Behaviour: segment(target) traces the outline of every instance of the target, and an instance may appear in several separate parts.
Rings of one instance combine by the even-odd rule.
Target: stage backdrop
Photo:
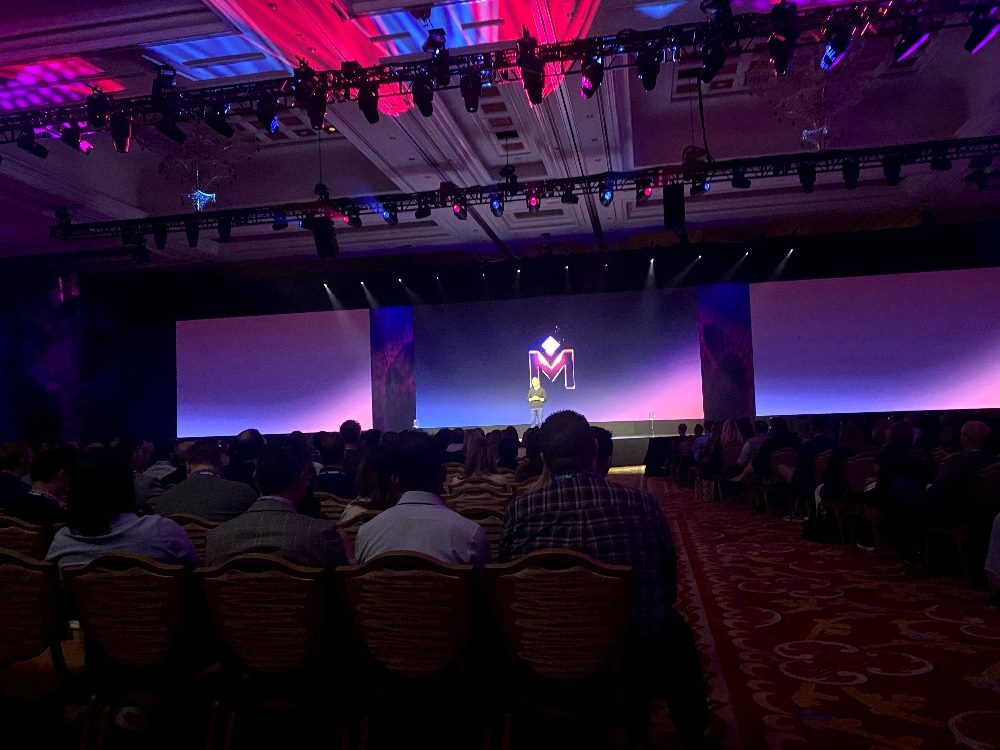
[[[757,411],[762,414],[795,414],[990,408],[1000,405],[1000,268],[758,284],[750,287]]]
[[[233,435],[246,428],[255,427],[265,433],[311,432],[337,429],[345,419],[358,419],[364,428],[372,427],[372,373],[369,313],[368,309],[176,322],[177,374],[177,436]]]
[[[585,295],[416,307],[414,311],[414,354],[418,420],[421,427],[522,424],[529,420],[527,397],[530,375],[541,371],[542,385],[548,392],[547,414],[563,409],[578,410],[593,421],[627,421],[655,419],[697,419],[703,416],[703,407],[696,293],[693,288],[644,292]]]

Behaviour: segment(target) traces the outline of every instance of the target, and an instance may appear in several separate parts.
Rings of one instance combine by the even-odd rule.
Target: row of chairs
[[[193,711],[190,704],[206,694],[212,706],[205,746],[230,748],[237,740],[236,723],[248,723],[261,710],[293,707],[317,701],[334,708],[343,747],[367,748],[373,723],[385,730],[416,705],[417,715],[442,707],[479,716],[470,726],[485,747],[499,734],[506,750],[520,719],[539,719],[548,704],[572,712],[564,731],[594,732],[594,723],[624,726],[623,701],[579,701],[579,692],[623,695],[621,660],[628,629],[633,575],[629,567],[603,564],[571,551],[549,550],[479,572],[468,566],[446,565],[418,554],[390,554],[328,574],[265,555],[245,555],[218,567],[193,572],[133,555],[113,554],[64,572],[63,588],[54,565],[0,550],[0,669],[50,650],[55,670],[66,669],[61,657],[67,606],[84,634],[88,691],[93,694],[81,741],[83,748],[106,746],[113,712],[123,706]],[[351,686],[351,693],[329,701],[334,686]],[[220,676],[215,686],[205,690],[206,675]]]

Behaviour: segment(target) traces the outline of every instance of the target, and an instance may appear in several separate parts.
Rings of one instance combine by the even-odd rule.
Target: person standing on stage
[[[547,395],[545,389],[541,387],[539,378],[534,376],[531,380],[531,387],[528,393],[528,401],[531,414],[530,427],[540,427],[543,421],[544,406],[547,400]]]

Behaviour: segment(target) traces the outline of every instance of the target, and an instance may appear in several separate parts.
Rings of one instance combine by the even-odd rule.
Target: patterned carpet
[[[680,586],[679,607],[693,627],[701,652],[716,720],[709,734],[726,748],[848,748],[918,750],[955,747],[1000,748],[1000,609],[989,606],[987,595],[956,578],[928,577],[916,566],[864,552],[854,546],[811,543],[799,540],[800,525],[753,513],[732,501],[696,501],[693,492],[666,480],[616,477],[655,493],[669,516],[677,544]],[[664,710],[658,714],[653,732],[667,734],[670,723]]]

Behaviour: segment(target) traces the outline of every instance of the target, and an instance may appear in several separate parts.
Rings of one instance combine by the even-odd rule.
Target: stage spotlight
[[[882,162],[882,168],[884,176],[888,185],[893,186],[898,185],[901,179],[902,159],[897,155],[889,155],[885,156]]]
[[[440,28],[428,29],[428,35],[422,46],[422,50],[431,54],[435,57],[439,56],[445,50],[446,40],[446,33],[444,29]]]
[[[157,75],[152,84],[151,101],[154,110],[165,115],[176,115],[176,102],[173,91],[176,85],[176,70],[169,66],[160,66]]]
[[[347,209],[342,218],[344,223],[353,228],[361,228],[363,225],[360,215],[360,210],[356,207],[352,207]]]
[[[256,114],[258,122],[268,134],[274,134],[279,130],[280,124],[277,114],[278,106],[276,99],[270,96],[264,96],[257,102]]]
[[[930,168],[934,171],[949,171],[952,167],[952,162],[948,157],[947,150],[943,147],[936,147],[932,149],[931,155]]]
[[[191,248],[197,248],[199,240],[200,230],[200,225],[197,219],[189,219],[184,222],[185,233],[188,245]]]
[[[689,192],[692,197],[699,196],[711,190],[711,184],[705,176],[697,176],[693,178]]]
[[[166,248],[168,233],[166,225],[162,223],[157,223],[153,225],[152,232],[155,246],[158,251],[163,252]]]
[[[280,231],[286,229],[288,226],[287,214],[283,211],[275,211],[273,215],[272,231]]]
[[[815,185],[817,172],[815,164],[807,163],[800,163],[797,170],[800,183],[803,192],[808,193],[812,193]]]
[[[970,17],[971,31],[970,35],[965,43],[964,48],[972,54],[976,54],[991,40],[1000,32],[1000,22],[990,18],[991,7],[984,4],[976,7]]]
[[[542,103],[544,92],[544,64],[537,56],[538,43],[529,33],[526,27],[523,27],[523,37],[517,41],[517,61],[520,71],[523,85],[530,103],[537,106]]]
[[[647,180],[639,180],[636,185],[636,206],[640,206],[646,203],[652,195],[653,189]]]
[[[602,188],[599,194],[599,199],[602,206],[609,207],[612,203],[614,199],[614,184],[608,181]]]
[[[33,128],[25,129],[17,138],[16,143],[17,147],[39,158],[44,159],[48,157],[48,149],[37,141]]]
[[[336,231],[334,223],[332,219],[326,216],[318,216],[313,219],[312,225],[315,247],[318,256],[325,259],[335,257],[339,251],[339,246],[336,237]]]
[[[430,117],[433,113],[433,98],[434,94],[432,81],[429,76],[425,74],[421,74],[414,79],[411,85],[411,92],[415,106],[416,106],[423,117]]]
[[[132,125],[131,118],[125,112],[116,112],[110,116],[110,131],[116,152],[121,153],[129,153],[132,131]]]
[[[378,107],[379,95],[377,83],[367,83],[360,86],[358,90],[358,105],[360,110],[370,124],[376,124],[379,120],[379,111]]]
[[[93,145],[85,140],[81,140],[81,130],[78,124],[73,123],[62,129],[59,140],[74,150],[87,154],[93,152]]]
[[[528,214],[537,214],[540,210],[540,192],[538,188],[532,188],[527,191],[526,198],[526,203]]]
[[[175,117],[169,117],[165,116],[155,124],[156,130],[166,137],[178,144],[183,144],[186,139],[186,134],[178,127]]]
[[[655,89],[663,55],[662,50],[658,47],[644,50],[636,55],[637,76],[646,92],[650,92]]]
[[[493,215],[498,218],[502,217],[504,213],[504,203],[502,198],[497,195],[492,195],[490,199],[490,208]]]
[[[572,187],[566,187],[563,192],[560,199],[562,204],[571,205],[577,205],[579,202],[579,197],[573,193]]]
[[[894,57],[896,62],[900,62],[911,56],[914,53],[929,40],[930,34],[923,30],[918,19],[913,16],[904,20],[904,28],[901,36],[894,45]]]
[[[87,122],[90,127],[95,128],[103,128],[107,126],[110,112],[110,101],[107,95],[98,88],[93,91],[87,98]]]
[[[600,87],[603,81],[604,75],[604,70],[603,57],[597,54],[591,54],[584,58],[581,64],[581,97],[588,100],[592,98]]]
[[[232,217],[227,214],[222,214],[218,220],[218,236],[219,242],[225,243],[230,241],[232,228]]]
[[[418,197],[418,206],[414,214],[414,219],[421,220],[431,217],[432,213],[431,200],[425,197]]]
[[[467,220],[468,215],[467,206],[464,200],[455,200],[452,205],[453,213],[456,219],[463,221]]]
[[[464,102],[467,113],[474,113],[478,111],[480,98],[482,90],[482,75],[480,71],[476,70],[469,70],[462,75],[460,79],[460,89]]]
[[[726,54],[724,46],[720,40],[713,39],[706,42],[702,48],[702,66],[698,76],[700,81],[704,83],[710,83],[720,71],[724,64],[726,59]]]
[[[291,86],[292,93],[298,106],[304,106],[319,85],[319,80],[315,71],[301,58],[299,58],[299,64],[294,73]]]
[[[394,206],[387,205],[383,207],[382,216],[383,219],[387,225],[394,226],[398,225],[398,215]]]
[[[768,41],[768,47],[771,63],[777,76],[786,76],[791,68],[794,46],[799,35],[797,16],[797,8],[795,4],[783,0],[772,7],[771,16],[772,33]]]
[[[326,89],[321,87],[314,90],[309,96],[306,102],[306,110],[311,126],[313,130],[321,130],[324,128],[327,109],[327,93]]]
[[[826,46],[820,62],[820,67],[825,70],[831,70],[842,60],[852,41],[852,28],[848,23],[838,22],[831,22],[826,28]]]
[[[733,172],[733,177],[731,183],[731,187],[738,189],[749,189],[751,186],[751,182],[746,176],[746,169],[743,167],[734,167]]]
[[[848,190],[853,190],[857,188],[860,174],[860,163],[855,159],[845,159],[842,165],[842,175],[846,186]]]
[[[219,134],[228,139],[234,136],[235,130],[226,118],[230,108],[228,102],[214,106],[206,111],[204,120],[207,126]]]
[[[980,168],[981,169],[975,169],[963,178],[963,181],[967,184],[974,184],[979,191],[985,191],[987,188],[989,176],[985,170]]]

